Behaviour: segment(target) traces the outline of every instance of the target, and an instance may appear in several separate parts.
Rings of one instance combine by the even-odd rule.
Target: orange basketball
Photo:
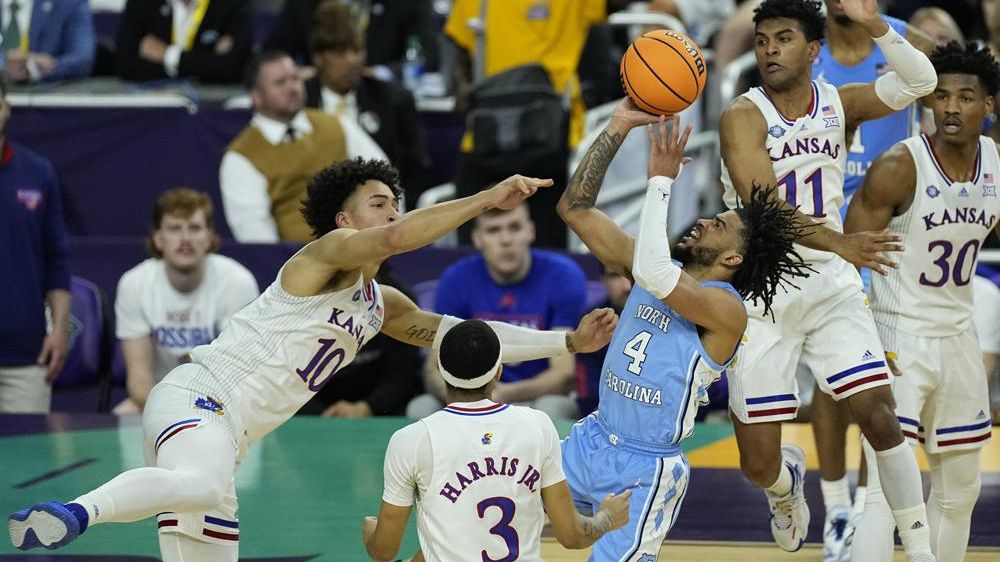
[[[680,112],[692,104],[704,90],[706,79],[706,66],[701,51],[695,42],[682,33],[663,29],[647,32],[632,43],[622,58],[620,66],[620,74],[624,90],[632,101],[640,108],[647,112],[659,115],[670,115]]]

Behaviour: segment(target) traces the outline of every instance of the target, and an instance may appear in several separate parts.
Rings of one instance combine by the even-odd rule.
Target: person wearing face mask
[[[115,413],[135,413],[141,411],[151,390],[171,369],[189,360],[189,353],[194,347],[212,342],[233,314],[259,295],[258,285],[250,271],[234,260],[214,253],[218,245],[218,237],[214,229],[213,204],[207,195],[188,188],[176,188],[162,194],[154,207],[147,247],[152,256],[126,272],[119,281],[115,306],[117,337],[121,342],[126,365],[128,398],[115,408]]]

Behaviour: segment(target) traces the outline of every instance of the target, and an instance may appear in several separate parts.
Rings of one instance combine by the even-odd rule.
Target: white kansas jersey
[[[813,81],[811,105],[806,116],[791,121],[782,115],[762,87],[752,88],[743,95],[758,107],[766,122],[767,129],[765,142],[774,170],[780,195],[790,206],[798,206],[800,211],[832,230],[843,232],[840,209],[844,202],[843,185],[847,153],[845,128],[846,120],[837,88],[825,81]],[[725,190],[724,201],[731,210],[737,207],[738,198],[725,162],[722,163],[722,179]],[[796,246],[796,250],[808,261],[819,261],[831,258],[834,254]]]
[[[251,442],[259,439],[288,419],[335,375],[343,367],[353,361],[359,349],[381,330],[384,312],[380,289],[374,280],[366,281],[361,273],[351,286],[335,292],[309,297],[293,297],[280,286],[281,271],[260,297],[234,315],[228,327],[209,345],[196,347],[191,353],[192,360],[207,367],[209,373],[192,380],[175,380],[171,374],[164,380],[201,391],[218,393],[210,395],[227,405],[227,400],[236,406]]]
[[[971,282],[976,269],[978,251],[1000,216],[1000,200],[997,193],[997,181],[1000,174],[1000,161],[995,143],[987,137],[981,137],[972,180],[967,182],[957,182],[950,179],[934,153],[930,138],[923,134],[900,142],[912,153],[916,168],[916,180],[913,201],[905,213],[891,219],[888,229],[903,236],[907,250],[899,255],[900,268],[891,270],[887,276],[872,275],[872,309],[876,322],[890,333],[896,330],[925,337],[951,336],[968,330],[972,324],[973,294]]]
[[[559,439],[555,427],[546,414],[533,409],[483,400],[472,403],[453,403],[442,410],[394,433],[387,448],[384,470],[385,486],[383,501],[404,507],[417,503],[417,527],[422,552],[427,562],[465,562],[477,560],[514,560],[533,562],[540,561],[540,540],[544,519],[540,490],[564,480]]]

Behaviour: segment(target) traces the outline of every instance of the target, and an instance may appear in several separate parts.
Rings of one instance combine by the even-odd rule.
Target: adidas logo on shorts
[[[866,350],[862,358],[862,360],[871,360],[875,358],[874,354],[869,350]]]
[[[910,529],[913,530],[918,530],[924,527],[925,525],[921,522],[923,521],[918,520],[912,525]]]
[[[984,411],[985,410],[980,410],[975,419],[978,420],[984,419],[987,417]]]

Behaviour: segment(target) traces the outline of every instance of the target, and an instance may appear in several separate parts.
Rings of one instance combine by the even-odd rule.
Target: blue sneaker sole
[[[29,508],[13,513],[8,520],[8,527],[12,544],[19,550],[28,550],[41,547],[52,550],[59,548],[73,541],[79,534],[78,530],[79,524],[74,515],[59,504],[52,502],[43,504],[37,504]],[[20,534],[20,543],[16,540]],[[43,539],[49,541],[46,545]],[[40,531],[43,536],[39,537]]]

